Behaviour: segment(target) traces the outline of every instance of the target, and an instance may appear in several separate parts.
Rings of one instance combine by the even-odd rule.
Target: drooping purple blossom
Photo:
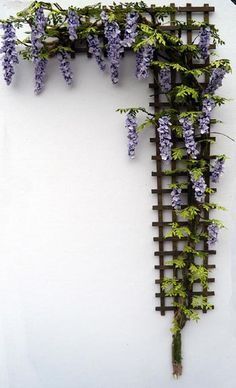
[[[143,46],[136,54],[136,77],[139,79],[144,79],[148,77],[149,75],[149,71],[150,65],[153,59],[154,49],[150,44]]]
[[[64,51],[60,51],[57,55],[57,57],[59,61],[59,67],[63,76],[65,80],[68,85],[71,85],[73,78],[73,73],[71,69],[68,52]]]
[[[196,180],[194,176],[191,172],[190,175],[190,177],[194,191],[196,201],[201,203],[204,202],[205,197],[205,193],[207,186],[205,182],[205,180],[203,176],[201,176],[197,179]]]
[[[131,47],[135,42],[136,36],[138,35],[137,28],[137,23],[139,16],[137,12],[131,12],[127,14],[126,18],[126,22],[125,29],[124,38],[122,43],[124,47]]]
[[[78,15],[76,11],[72,9],[69,9],[68,12],[68,16],[67,14],[68,20],[67,19],[68,24],[67,26],[69,34],[69,39],[72,41],[76,40],[78,38],[77,33],[77,29],[80,24]]]
[[[197,159],[196,158],[199,153],[199,152],[196,147],[196,143],[194,137],[194,130],[192,122],[188,117],[183,117],[185,118],[181,118],[179,121],[182,125],[183,129],[183,133],[185,145],[188,155],[190,155],[193,159]]]
[[[208,246],[212,246],[213,245],[217,242],[219,230],[219,226],[217,224],[213,223],[212,223],[207,226],[208,235],[208,241],[207,239]]]
[[[136,113],[131,111],[131,112],[128,113],[126,118],[125,125],[128,130],[128,154],[131,159],[135,158],[135,150],[138,143],[137,123],[136,114]]]
[[[210,124],[211,118],[211,112],[214,108],[215,107],[215,103],[213,99],[209,98],[204,98],[203,102],[202,111],[203,112],[198,119],[200,132],[201,134],[205,134],[209,133]]]
[[[181,196],[182,190],[181,188],[174,188],[171,192],[171,199],[172,207],[176,210],[180,210],[181,208],[181,204],[182,204],[181,200]]]
[[[162,68],[159,73],[159,82],[161,89],[162,92],[164,93],[168,93],[171,89],[171,71],[169,67],[164,67],[166,68]]]
[[[207,59],[209,55],[209,50],[211,34],[211,30],[210,27],[206,26],[208,27],[201,27],[199,37],[200,39],[198,45],[200,52],[201,56],[203,59]]]
[[[14,26],[10,23],[3,23],[1,26],[4,32],[2,39],[2,46],[0,50],[0,53],[3,53],[2,62],[3,70],[4,74],[4,78],[8,86],[12,83],[12,78],[15,72],[14,67],[14,65],[19,63],[18,54],[16,50],[16,37],[15,30]]]
[[[103,57],[102,50],[100,46],[100,42],[98,36],[96,35],[88,35],[87,40],[89,47],[89,52],[94,55],[94,56],[99,67],[102,71],[104,71],[106,67],[106,64]]]
[[[46,71],[47,60],[42,58],[35,58],[34,62],[35,66],[35,88],[34,90],[35,94],[39,94],[41,91],[44,85],[44,83]]]
[[[42,40],[45,35],[45,31],[47,20],[44,15],[43,8],[41,7],[36,10],[34,21],[34,24],[31,29],[31,33],[32,55],[32,59],[35,65],[35,88],[34,90],[36,94],[40,93],[44,85],[45,78],[46,72],[47,59],[41,57],[41,52],[43,45]]]
[[[212,182],[217,183],[219,180],[221,174],[223,173],[225,160],[223,159],[225,158],[217,158],[212,169],[211,174],[211,180]]]
[[[226,70],[222,68],[218,67],[219,68],[214,68],[211,74],[211,75],[208,86],[207,85],[206,92],[209,93],[214,93],[221,85],[222,87],[222,81],[226,73]]]
[[[171,160],[171,151],[173,143],[172,144],[171,137],[171,124],[169,116],[163,116],[159,118],[157,130],[159,134],[159,139],[160,145],[159,147],[162,160]]]
[[[121,31],[119,26],[117,22],[109,22],[108,16],[107,15],[105,11],[102,11],[101,16],[101,18],[103,22],[105,27],[104,30],[104,34],[107,39],[108,43],[107,48],[107,52],[108,58],[110,62],[110,67],[111,79],[114,84],[118,83],[119,79],[119,70],[121,54],[124,52],[124,47],[122,46],[121,35]]]

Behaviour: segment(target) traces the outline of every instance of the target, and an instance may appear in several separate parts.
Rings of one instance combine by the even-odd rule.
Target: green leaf
[[[164,280],[162,282],[161,287],[164,291],[166,296],[174,297],[175,296],[179,296],[184,298],[186,296],[186,292],[181,280],[179,280],[175,278],[164,278]]]
[[[181,210],[176,211],[178,212],[176,213],[183,218],[188,220],[192,220],[198,215],[200,211],[197,207],[193,206],[189,206]]]
[[[183,256],[179,255],[178,257],[172,260],[166,262],[167,265],[172,265],[177,268],[180,269],[185,267],[186,266],[185,259],[187,259]]]
[[[179,226],[179,224],[177,223],[171,223],[170,225],[172,229],[165,235],[165,238],[172,237],[178,237],[180,239],[184,237],[189,236],[191,233],[190,229],[186,226]]]
[[[208,273],[209,271],[203,266],[199,265],[191,264],[189,270],[189,279],[191,283],[193,283],[197,280],[200,280],[200,282],[203,286],[205,289],[208,285],[207,283],[208,277]]]
[[[208,298],[201,295],[199,296],[193,296],[191,304],[193,308],[201,307],[199,308],[203,309],[210,310],[213,308],[213,305],[209,303],[208,303],[207,299]]]
[[[172,156],[174,160],[181,160],[185,154],[185,150],[182,148],[173,148],[172,151]]]

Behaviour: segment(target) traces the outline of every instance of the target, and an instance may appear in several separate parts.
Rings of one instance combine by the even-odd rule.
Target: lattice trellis
[[[159,148],[159,137],[155,129],[155,137],[150,139],[151,143],[155,146],[155,154],[151,157],[155,164],[155,170],[151,175],[156,178],[156,187],[151,191],[156,197],[156,203],[153,208],[157,215],[157,220],[152,223],[153,227],[158,228],[158,237],[153,237],[158,246],[158,250],[154,254],[159,258],[159,262],[154,268],[159,271],[159,278],[155,281],[159,287],[159,291],[155,294],[160,301],[159,305],[156,307],[156,311],[160,311],[161,315],[165,315],[166,311],[172,311],[176,308],[172,305],[173,298],[166,297],[164,292],[161,287],[162,282],[165,276],[170,276],[171,272],[173,277],[178,278],[178,270],[172,265],[165,264],[166,262],[178,256],[181,252],[181,245],[186,238],[179,239],[173,237],[165,238],[165,234],[170,228],[170,223],[176,222],[180,225],[189,225],[189,222],[180,220],[170,203],[170,196],[171,190],[166,183],[167,179],[171,183],[175,183],[177,178],[186,181],[190,180],[188,172],[174,173],[168,178],[164,171],[167,167],[167,162],[161,160]],[[170,19],[170,24],[159,27],[165,30],[170,31],[174,34],[180,33],[175,24],[175,20],[180,14],[183,21],[183,15],[185,15],[187,24],[191,27],[185,31],[181,31],[181,33],[186,33],[186,43],[191,44],[193,40],[193,31],[199,30],[199,27],[191,26],[192,16],[194,14],[200,15],[205,22],[209,23],[209,14],[215,10],[208,4],[198,7],[187,3],[185,7],[176,7],[172,2],[171,6],[175,7],[176,13],[171,14]],[[159,88],[158,81],[158,71],[154,69],[154,82],[148,86],[153,90],[154,101],[149,104],[157,112],[161,109],[171,107],[165,99]],[[200,289],[200,281],[196,280],[193,285],[192,289],[188,292],[189,306],[191,305],[190,301],[192,296],[197,295],[202,295],[206,297],[214,296],[214,291],[211,291],[206,288]],[[201,243],[201,251],[206,254],[201,264],[208,270],[214,269],[215,265],[209,263],[209,256],[217,252],[213,250],[209,250],[206,239],[203,239]],[[194,203],[194,194],[193,190],[189,184],[187,189],[183,190],[185,197],[185,203],[182,207],[188,206]],[[200,153],[201,158],[208,161],[215,156],[210,156],[210,141],[201,146]],[[176,72],[172,70],[172,85],[179,85],[178,78]],[[172,141],[174,147],[181,144],[183,140],[173,135]],[[170,170],[175,170],[178,166],[178,161],[172,160],[169,166]],[[210,186],[209,172],[204,175],[206,185]],[[215,139],[209,134],[200,137],[206,139]],[[207,75],[201,83],[204,87],[208,81]],[[214,283],[215,279],[212,277],[208,279],[208,283]],[[195,69],[203,65],[194,63]],[[210,202],[209,194],[206,194],[206,201]],[[209,219],[209,213],[205,212],[205,219]],[[191,57],[189,59],[189,66],[193,65]],[[202,223],[202,226],[206,232],[206,223]],[[206,59],[205,65],[209,64],[209,59]],[[212,44],[211,49],[216,48]],[[203,313],[208,312],[204,308]],[[155,57],[158,58],[158,52]]]

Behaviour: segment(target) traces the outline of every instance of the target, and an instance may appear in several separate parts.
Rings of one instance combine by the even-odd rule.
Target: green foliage
[[[183,148],[177,147],[179,148],[172,148],[172,158],[175,160],[180,160],[185,156],[186,152]]]
[[[188,220],[192,220],[199,214],[200,210],[200,209],[195,206],[189,206],[181,210],[176,211],[178,212],[176,213],[183,218]]]
[[[186,295],[186,291],[181,281],[175,278],[164,278],[162,282],[161,286],[164,291],[166,296],[173,297],[177,296],[182,297],[184,298]]]
[[[172,265],[176,268],[181,269],[185,267],[186,266],[185,259],[186,259],[185,256],[181,255],[178,256],[178,257],[172,260],[167,261],[166,264],[168,265]]]
[[[187,319],[192,320],[197,322],[200,318],[199,314],[191,309],[187,308],[185,305],[175,302],[172,304],[177,308],[183,312]]]
[[[207,297],[205,297],[202,295],[198,296],[193,296],[191,304],[193,308],[197,308],[200,307],[203,311],[203,309],[207,310],[211,310],[213,307],[213,305],[209,303],[208,302]]]
[[[199,280],[203,287],[206,288],[207,288],[208,284],[207,282],[208,278],[208,272],[209,272],[204,266],[200,265],[191,264],[189,270],[189,279],[191,283],[193,283],[197,280]]]
[[[180,239],[184,237],[189,236],[191,233],[190,229],[186,226],[179,226],[179,224],[177,223],[170,223],[171,229],[165,236],[165,238],[172,237],[178,237]]]
[[[185,85],[181,85],[179,86],[175,86],[177,87],[173,88],[171,93],[174,97],[176,102],[178,103],[182,103],[186,101],[186,100],[190,98],[196,101],[198,100],[199,96],[199,94],[197,90],[191,87]]]

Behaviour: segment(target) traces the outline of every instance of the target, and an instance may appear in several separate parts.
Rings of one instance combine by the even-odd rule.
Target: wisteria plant
[[[136,65],[131,74],[139,80],[144,79],[153,74],[158,92],[164,94],[169,107],[151,112],[139,107],[119,109],[120,113],[126,113],[126,123],[128,142],[128,156],[133,159],[136,153],[140,132],[150,125],[154,126],[159,144],[159,157],[167,166],[165,172],[167,176],[184,172],[188,179],[182,180],[178,179],[170,184],[170,202],[178,220],[170,224],[166,238],[173,238],[185,241],[180,254],[168,262],[179,276],[164,277],[160,287],[167,297],[173,297],[174,315],[172,329],[172,355],[173,373],[177,378],[182,372],[181,332],[189,320],[198,321],[199,315],[195,309],[208,310],[212,308],[204,292],[208,287],[209,270],[204,263],[206,253],[199,247],[201,243],[206,243],[210,249],[216,242],[219,230],[224,225],[218,220],[209,216],[212,209],[223,209],[223,207],[209,201],[209,196],[215,192],[210,186],[210,182],[217,183],[222,175],[226,156],[221,154],[207,157],[210,143],[214,141],[210,134],[211,126],[218,123],[212,116],[214,108],[224,103],[226,99],[216,94],[226,74],[231,71],[228,59],[216,59],[210,63],[211,44],[223,44],[215,27],[207,22],[190,22],[199,33],[194,41],[186,44],[182,38],[182,32],[188,30],[188,24],[172,19],[176,34],[161,27],[171,15],[176,14],[176,7],[160,6],[149,7],[143,2],[132,2],[103,7],[100,3],[93,6],[63,8],[56,3],[35,2],[14,17],[0,21],[3,33],[1,50],[2,58],[3,76],[7,84],[11,84],[15,70],[15,65],[19,63],[19,57],[33,62],[35,74],[35,93],[39,94],[45,85],[47,64],[50,58],[56,56],[58,60],[58,66],[66,83],[70,86],[74,80],[70,62],[80,45],[93,57],[102,71],[109,71],[112,83],[118,84],[121,59],[126,51],[133,51],[136,57]],[[191,294],[193,284],[197,280],[203,291],[196,295]],[[138,124],[138,116],[141,111],[147,117],[143,123]],[[18,38],[16,32],[23,27],[26,38]],[[176,162],[176,170],[167,170],[171,159]],[[184,201],[184,194],[187,190],[189,202]],[[179,77],[180,83],[173,82],[174,77]],[[203,76],[206,80],[205,85],[200,81]],[[184,227],[180,220],[186,221]]]

